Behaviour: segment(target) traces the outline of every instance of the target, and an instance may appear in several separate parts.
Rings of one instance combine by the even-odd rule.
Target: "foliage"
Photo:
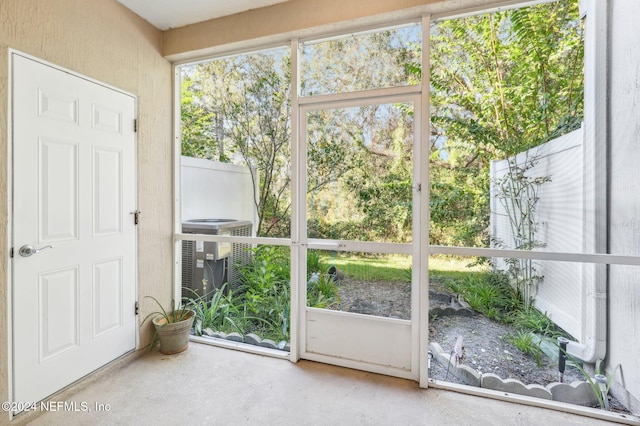
[[[290,293],[290,276],[289,257],[287,251],[279,247],[267,246],[259,246],[251,250],[251,261],[240,268],[240,282],[244,290],[243,296],[247,315],[255,319],[250,328],[247,332],[253,332],[263,337],[275,338],[277,340],[287,340],[289,331]]]
[[[211,299],[193,292],[194,298],[187,298],[183,301],[185,306],[195,311],[197,320],[195,327],[196,334],[201,335],[203,330],[207,328],[222,332],[237,332],[243,335],[250,333],[278,341],[287,340],[289,336],[290,289],[289,278],[289,259],[284,249],[276,247],[260,246],[252,249],[252,260],[245,265],[239,266],[240,284],[233,289],[226,283],[211,292]]]
[[[413,181],[412,177],[413,119],[405,109],[396,104],[378,104],[360,107],[317,111],[308,115],[308,177],[307,181],[309,228],[310,236],[322,238],[404,242],[410,238],[411,232]]]
[[[431,64],[430,72],[431,96],[431,229],[430,244],[488,245],[490,236],[486,233],[489,217],[489,165],[491,160],[505,159],[579,127],[583,114],[583,36],[578,15],[578,1],[562,0],[557,2],[501,12],[439,22],[432,26],[430,46]],[[406,65],[418,78],[421,73],[420,63],[414,62]]]
[[[537,240],[538,226],[536,215],[540,187],[552,179],[548,176],[535,177],[530,175],[531,170],[535,167],[539,160],[538,156],[530,150],[524,153],[509,158],[507,170],[503,176],[493,180],[496,196],[503,208],[508,221],[512,245],[506,245],[497,238],[493,238],[494,245],[521,250],[530,250],[545,247],[545,243]],[[510,258],[505,260],[510,281],[516,290],[520,299],[524,302],[525,311],[529,309],[535,296],[538,283],[542,281],[543,277],[537,274],[537,267],[536,262],[530,259],[520,259]]]
[[[478,246],[489,244],[489,162],[507,158],[578,127],[583,114],[582,35],[576,0],[565,0],[526,8],[439,22],[431,28],[430,49],[430,207],[430,244]],[[308,237],[374,241],[407,242],[411,239],[412,194],[413,111],[406,104],[373,106],[315,111],[302,118],[307,124],[307,205]],[[182,101],[182,154],[248,165],[260,187],[254,188],[259,219],[257,235],[290,237],[291,204],[291,141],[290,54],[286,49],[229,57],[183,69]],[[301,94],[308,96],[416,83],[422,72],[418,43],[401,31],[386,30],[304,45],[301,50]],[[283,336],[288,334],[289,291],[288,258],[276,250],[256,249],[253,262],[244,268],[243,302],[236,316],[243,329],[271,327]],[[501,290],[500,295],[477,276],[460,287],[475,289],[472,302],[488,315],[510,321],[510,305],[518,305],[503,286],[504,275],[487,278]],[[366,261],[348,261],[349,268],[371,271],[386,280],[403,281],[405,264],[396,268],[377,265],[379,259],[365,257]],[[315,303],[329,303],[332,291],[321,291]],[[529,182],[524,188],[533,190],[530,200],[536,200],[535,190],[542,182]],[[515,244],[521,248],[539,244],[534,237]],[[524,217],[523,234],[532,229]],[[535,271],[529,267],[528,280],[535,279]],[[519,191],[506,188],[509,198]],[[316,288],[331,288],[326,281]],[[517,178],[520,164],[514,166]],[[523,217],[523,210],[512,210]]]
[[[181,109],[182,131],[182,154],[224,162],[231,162],[248,166],[258,187],[254,189],[259,220],[257,226],[258,235],[289,236],[290,188],[290,64],[289,54],[286,49],[245,55],[240,55],[199,64],[183,69]]]
[[[582,71],[583,41],[576,1],[562,0],[553,3],[501,12],[445,21],[432,26],[431,51],[432,66],[430,78],[432,86],[432,103],[435,110],[432,114],[434,143],[440,138],[442,148],[454,157],[446,161],[453,165],[486,163],[488,159],[509,157],[556,136],[556,129],[570,130],[569,122],[579,125],[580,121],[570,120],[582,116],[582,102],[583,80]]]
[[[328,268],[320,251],[316,250],[309,250],[307,253],[307,306],[319,308],[331,308],[337,305],[340,300],[337,284],[334,277],[328,274]]]
[[[455,293],[462,295],[466,302],[475,310],[495,321],[513,325],[516,334],[505,335],[505,340],[526,354],[535,356],[537,364],[540,365],[541,359],[540,341],[535,341],[533,333],[548,339],[560,337],[572,338],[571,336],[555,324],[546,313],[542,313],[533,307],[526,308],[516,291],[510,284],[508,275],[503,272],[491,272],[482,274],[469,275],[450,279],[446,283],[447,287]]]
[[[561,337],[570,337],[567,333],[556,325],[549,317],[546,312],[543,313],[535,309],[520,309],[513,316],[513,325],[520,329],[529,331],[541,336],[553,338]]]
[[[317,273],[326,272],[321,259],[320,252],[316,250],[308,250],[307,253],[307,274],[309,279],[312,273]]]
[[[582,36],[576,1],[564,0],[553,3],[436,23],[431,27],[430,54],[431,114],[430,167],[431,195],[431,244],[488,245],[489,189],[488,169],[490,160],[506,158],[578,127],[583,113]],[[285,49],[221,58],[184,69],[182,77],[182,154],[244,164],[260,175],[259,187],[255,189],[259,220],[257,232],[262,236],[290,236],[290,130],[290,53]],[[306,115],[309,134],[307,158],[310,226],[309,235],[324,238],[359,239],[405,242],[410,238],[412,209],[411,144],[413,111],[404,104],[391,106],[373,105],[357,109],[321,110]],[[301,48],[301,93],[305,96],[413,84],[421,77],[418,26],[409,26],[303,44]]]
[[[507,274],[503,272],[491,272],[486,273],[465,276],[447,281],[446,284],[451,291],[462,295],[469,305],[475,310],[494,320],[514,325],[519,331],[535,333],[542,336],[549,337],[570,336],[554,323],[546,314],[532,308],[527,310],[514,289],[510,284]]]
[[[225,332],[234,331],[241,334],[254,333],[262,337],[278,341],[289,339],[290,289],[290,261],[288,249],[274,246],[259,246],[251,249],[251,261],[239,267],[239,286],[232,290],[226,282],[220,289],[215,289],[209,302],[202,296],[186,300],[186,305],[195,310],[198,321],[196,325],[196,333],[201,334],[203,329],[208,328]],[[309,271],[318,274],[318,280],[308,286],[308,305],[314,307],[329,307],[339,301],[338,289],[331,276],[327,275],[320,256],[317,252],[310,251],[307,259]]]
[[[537,237],[536,207],[539,200],[539,189],[550,177],[534,177],[529,173],[538,160],[535,151],[518,154],[579,127],[583,113],[583,76],[581,66],[583,54],[583,38],[576,1],[562,0],[553,3],[437,23],[431,29],[431,198],[431,224],[430,243],[435,244],[486,246],[490,240],[499,247],[526,250],[545,247]],[[541,278],[533,260],[506,259],[507,271],[512,284],[528,311]],[[488,234],[490,184],[508,219],[513,241],[499,241]],[[492,182],[488,179],[490,161],[508,158],[508,167],[505,175]],[[419,76],[420,67],[414,63],[412,69]]]
[[[317,278],[309,281],[307,287],[307,305],[312,307],[321,308],[331,308],[339,304],[340,298],[337,286],[333,276],[325,273],[317,275]]]
[[[578,369],[592,389],[597,399],[601,409],[606,410],[610,409],[607,397],[610,389],[611,383],[620,365],[617,365],[608,378],[606,375],[599,373],[593,378],[591,376],[581,365],[580,361],[571,355],[557,343],[557,340],[551,340],[552,343],[557,346],[564,355],[572,364],[572,366]],[[603,393],[598,382],[594,381],[599,375],[602,375],[603,380],[606,380],[605,388]]]
[[[417,44],[420,39],[420,29],[419,25],[412,25],[383,29],[379,31],[359,33],[308,43],[303,43],[301,47],[301,95],[308,96],[335,93],[341,93],[388,87],[402,86],[413,83],[404,65],[411,61],[419,61],[420,53]]]
[[[221,288],[213,289],[210,300],[192,291],[194,297],[184,299],[184,306],[195,311],[197,320],[195,326],[195,333],[201,336],[203,330],[207,328],[223,332],[237,332],[241,334],[254,333],[264,338],[280,341],[289,339],[290,289],[290,260],[287,248],[269,246],[259,246],[251,249],[251,261],[239,267],[239,285],[232,290],[226,282]],[[332,277],[326,274],[326,268],[318,252],[308,251],[307,266],[310,273],[318,274],[318,279],[308,285],[308,306],[326,308],[332,306],[339,301],[338,289]]]
[[[199,98],[198,93],[200,89],[193,80],[192,76],[184,75],[181,84],[181,106],[180,110],[181,118],[181,129],[182,155],[191,157],[212,159],[219,157],[219,145],[211,142],[217,140],[212,123],[215,119],[215,115],[210,106]]]
[[[536,358],[536,363],[540,368],[541,364],[541,355],[542,351],[540,347],[540,342],[536,343],[531,332],[525,331],[519,331],[515,334],[509,334],[504,337],[505,341],[513,345],[523,353],[526,355],[532,355]]]
[[[493,272],[475,276],[469,276],[459,280],[448,281],[447,284],[452,291],[462,295],[469,305],[475,310],[482,313],[491,319],[502,322],[510,323],[512,314],[519,308],[520,302],[513,289],[509,284],[507,277],[503,273],[497,272]]]
[[[413,282],[413,267],[411,266],[407,267],[402,269],[402,275],[403,281],[409,282]]]
[[[250,166],[254,175],[259,174],[259,188],[255,188],[258,217],[257,235],[286,237],[290,235],[291,192],[290,103],[291,70],[289,51],[283,49],[224,58],[183,68],[182,81],[182,154]],[[352,204],[340,206],[350,213],[347,222],[353,217],[358,219],[357,223],[348,223],[349,235],[374,239],[379,235],[389,239],[405,239],[410,222],[411,179],[406,177],[412,166],[406,163],[405,153],[412,148],[404,142],[409,140],[400,129],[401,122],[407,120],[408,114],[396,106],[387,125],[380,127],[378,118],[387,114],[386,106],[374,105],[362,109],[361,114],[354,114],[354,110],[324,110],[308,115],[309,142],[307,147],[308,191],[314,194],[319,210],[310,212],[320,219],[310,233],[325,238],[345,221],[345,217],[333,214],[337,209],[331,202],[334,190],[347,195]],[[359,90],[406,83],[409,78],[403,66],[407,61],[416,59],[416,48],[406,41],[420,32],[413,26],[304,45],[301,52],[301,91],[307,95],[328,90],[334,91]],[[392,204],[399,190],[403,194],[390,213],[385,207]],[[386,158],[387,145],[393,145],[394,158]]]
[[[195,331],[197,335],[202,335],[202,330],[209,328],[213,330],[224,331],[230,326],[236,331],[236,324],[233,319],[239,317],[240,312],[239,307],[242,304],[234,294],[233,290],[228,288],[228,283],[224,283],[221,287],[213,290],[210,301],[207,302],[207,297],[201,296],[189,288],[195,297],[187,300],[186,305],[195,311],[197,320],[195,326]]]
[[[175,323],[182,321],[186,319],[191,315],[191,311],[188,307],[184,309],[178,309],[171,311],[167,312],[159,301],[155,297],[151,296],[145,296],[145,297],[153,300],[159,309],[150,313],[145,317],[141,323],[141,327],[145,323],[147,319],[155,317],[160,317],[164,320],[166,324]]]
[[[489,237],[487,231],[489,224],[487,197],[489,190],[489,173],[479,172],[476,167],[446,168],[432,166],[430,170],[430,236],[430,244],[472,246],[484,245]]]

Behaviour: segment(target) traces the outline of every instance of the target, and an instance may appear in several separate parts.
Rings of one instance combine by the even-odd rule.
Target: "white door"
[[[136,287],[136,232],[132,212],[136,209],[134,116],[136,98],[14,53],[12,62],[13,163],[13,396],[13,401],[38,401],[135,348],[136,332],[135,309]],[[30,254],[30,247],[39,251]]]

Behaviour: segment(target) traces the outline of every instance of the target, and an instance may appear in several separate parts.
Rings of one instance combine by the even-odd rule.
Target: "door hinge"
[[[10,258],[13,258],[14,256],[14,249],[15,248],[11,247],[9,253]]]
[[[137,300],[135,303],[135,315],[139,315],[139,303]]]
[[[134,132],[137,132],[138,128],[138,120],[136,119],[134,119]]]
[[[134,215],[134,224],[137,225],[138,225],[139,221],[139,217],[141,213],[139,210],[137,210],[130,213]]]
[[[421,192],[422,188],[422,187],[421,183],[419,183],[415,186],[415,190],[418,192]]]

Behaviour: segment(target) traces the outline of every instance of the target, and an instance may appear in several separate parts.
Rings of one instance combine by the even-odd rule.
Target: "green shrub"
[[[547,314],[543,313],[532,307],[526,308],[517,293],[509,283],[507,275],[501,272],[492,272],[480,275],[469,275],[465,277],[446,281],[447,287],[452,291],[461,295],[473,309],[495,321],[513,325],[517,329],[517,334],[505,336],[505,340],[513,345],[527,355],[534,355],[539,366],[540,364],[541,350],[533,340],[532,333],[548,338],[571,337],[552,321]]]
[[[570,337],[566,332],[559,327],[550,319],[546,313],[542,313],[534,308],[529,308],[528,310],[522,309],[517,311],[513,316],[513,323],[517,328],[530,331],[541,336],[555,338],[562,336],[563,337]]]
[[[469,275],[461,279],[449,280],[445,283],[449,289],[454,292],[462,295],[469,305],[475,310],[494,320],[507,323],[511,322],[510,317],[519,307],[520,303],[515,293],[503,273],[498,273],[492,272],[478,275]]]
[[[513,345],[519,350],[526,355],[534,355],[537,364],[540,368],[541,364],[541,355],[542,351],[540,347],[540,343],[536,343],[531,332],[525,331],[520,331],[515,334],[509,334],[504,337],[505,341]]]
[[[338,288],[332,276],[327,274],[318,274],[315,278],[309,281],[307,287],[307,305],[311,307],[322,308],[331,308],[338,304],[340,300]]]
[[[307,274],[309,279],[312,273],[320,273],[324,272],[324,268],[321,262],[321,257],[319,252],[314,250],[309,250],[307,253]]]
[[[290,324],[289,320],[290,308],[290,257],[288,248],[269,246],[260,246],[251,249],[251,260],[246,264],[239,267],[240,286],[233,298],[233,303],[228,302],[229,308],[224,312],[225,316],[221,321],[217,316],[216,330],[231,329],[242,334],[255,333],[261,337],[277,341],[289,339]],[[338,289],[334,281],[329,275],[320,272],[324,270],[319,252],[309,250],[307,258],[307,268],[309,275],[313,273],[317,274],[318,279],[308,285],[308,306],[324,308],[334,306],[339,300]]]
[[[250,262],[240,268],[240,281],[244,290],[244,305],[239,317],[244,325],[244,334],[250,332],[258,334],[263,338],[268,338],[276,340],[287,340],[289,336],[290,288],[290,258],[287,250],[280,247],[266,246],[261,246],[251,249],[252,254]]]
[[[243,303],[233,293],[233,291],[228,289],[228,284],[226,283],[219,289],[213,289],[213,295],[208,303],[205,297],[201,296],[191,290],[195,298],[189,299],[185,305],[196,312],[196,317],[195,330],[197,335],[202,335],[202,330],[209,328],[213,330],[220,331],[228,330],[228,326],[233,327],[233,323],[232,318],[238,316],[239,312],[239,307]]]

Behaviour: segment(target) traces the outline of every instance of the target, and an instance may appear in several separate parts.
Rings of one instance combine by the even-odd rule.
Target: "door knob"
[[[28,257],[32,255],[40,252],[46,249],[53,248],[50,244],[41,248],[37,249],[30,245],[23,245],[19,250],[19,254],[24,257]]]

